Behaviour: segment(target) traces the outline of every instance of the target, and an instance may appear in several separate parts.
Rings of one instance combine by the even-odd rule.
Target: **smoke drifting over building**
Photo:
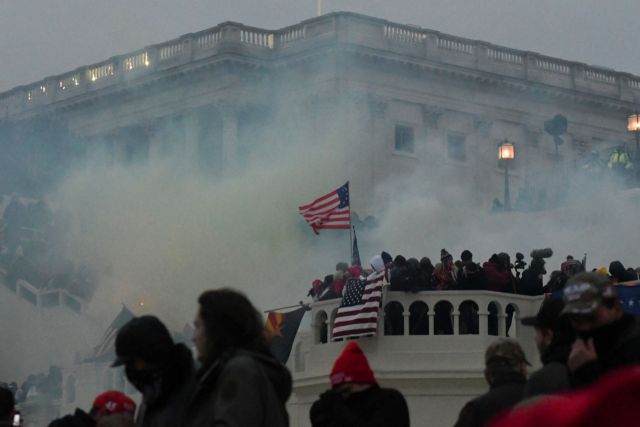
[[[74,261],[97,271],[98,285],[86,311],[98,323],[107,324],[123,302],[140,312],[153,311],[176,330],[194,317],[197,295],[205,289],[228,286],[243,290],[262,309],[295,303],[304,297],[311,281],[331,271],[336,262],[349,259],[348,235],[324,231],[316,238],[297,213],[298,206],[350,180],[352,208],[362,218],[373,216],[377,225],[357,230],[364,261],[382,250],[434,259],[444,246],[454,255],[471,248],[479,261],[496,252],[526,252],[535,247],[552,247],[557,255],[548,262],[557,266],[564,255],[588,253],[590,268],[617,258],[629,265],[636,263],[637,250],[628,232],[638,228],[638,195],[632,192],[622,193],[615,179],[593,177],[581,170],[592,150],[605,156],[626,137],[624,122],[640,89],[640,80],[634,76],[352,14],[333,14],[273,32],[229,23],[57,76],[1,95],[0,104],[6,108],[2,146],[14,157],[4,157],[3,177],[24,177],[3,189],[38,197],[45,194],[53,207],[69,211],[74,221],[66,249]],[[517,157],[511,169],[514,204],[522,211],[491,214],[492,199],[502,197],[503,169],[497,158],[497,144],[506,138],[516,143]],[[570,126],[557,156],[551,136],[544,133],[544,122],[559,112],[568,118]],[[36,129],[24,150],[17,148],[32,123],[47,123],[42,130]]]

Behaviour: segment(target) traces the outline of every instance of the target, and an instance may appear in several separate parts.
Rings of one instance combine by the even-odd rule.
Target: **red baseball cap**
[[[107,391],[96,397],[93,403],[92,413],[94,413],[98,416],[109,414],[128,414],[135,415],[136,406],[135,402],[130,398],[124,394],[118,391]]]

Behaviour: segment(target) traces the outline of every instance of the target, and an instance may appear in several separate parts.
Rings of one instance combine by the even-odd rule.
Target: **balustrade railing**
[[[320,40],[333,40],[328,36],[332,31],[337,39],[347,34],[347,41],[355,43],[364,35],[371,40],[368,47],[375,47],[376,32],[382,40],[389,40],[406,45],[415,52],[414,57],[422,56],[445,63],[460,54],[471,57],[485,54],[475,46],[486,46],[488,44],[437,32],[380,20],[358,17],[338,20],[338,14],[329,14],[307,22],[275,31],[269,31],[232,23],[226,23],[207,31],[169,41],[147,49],[125,55],[115,59],[84,67],[81,72],[70,72],[49,80],[14,89],[17,98],[0,96],[0,108],[9,111],[8,116],[36,106],[32,101],[39,100],[38,105],[53,102],[57,99],[54,92],[66,92],[78,88],[73,93],[60,98],[65,99],[92,89],[92,83],[101,82],[101,86],[118,83],[121,79],[109,79],[113,76],[135,70],[137,76],[171,65],[176,58],[189,62],[192,57],[186,57],[185,53],[195,54],[194,59],[199,61],[208,55],[214,55],[212,48],[225,41],[241,43],[248,46],[277,52],[281,48],[287,48],[294,43],[313,43],[315,36]],[[523,78],[545,81],[546,76],[559,75],[566,76],[575,75],[576,79],[555,79],[551,84],[574,89],[575,80],[582,79],[609,84],[618,83],[620,73],[513,49],[490,45],[486,49],[486,57],[492,63],[512,64],[508,72],[512,76],[514,66],[522,69]],[[626,75],[620,90],[640,91],[640,77]],[[469,61],[469,67],[486,67],[486,63]],[[544,73],[524,73],[527,66]],[[333,25],[317,25],[325,20],[333,20]],[[378,46],[382,50],[394,48],[386,43]],[[605,89],[595,84],[591,90],[596,92]],[[621,99],[631,99],[630,94],[620,94]],[[499,74],[500,70],[496,65],[492,72]],[[443,55],[433,56],[437,50]],[[360,35],[353,38],[349,34]]]
[[[536,58],[535,64],[537,68],[548,72],[564,74],[571,74],[571,67],[564,63],[542,58]]]
[[[383,33],[386,38],[397,41],[407,43],[419,43],[423,41],[426,37],[420,30],[412,29],[405,27],[390,25],[384,25]]]
[[[487,54],[489,58],[495,61],[502,62],[510,63],[520,65],[524,64],[524,56],[523,54],[508,50],[495,48],[492,47],[487,49]]]
[[[196,41],[197,48],[204,50],[209,49],[213,47],[219,43],[221,39],[221,32],[218,30],[214,30],[197,36]]]
[[[585,76],[587,79],[599,81],[606,83],[612,84],[616,82],[616,77],[610,73],[605,71],[601,71],[593,69],[586,69],[585,72]]]
[[[166,45],[162,45],[159,49],[159,57],[160,61],[164,61],[180,55],[181,55],[184,49],[184,44],[181,40],[177,42],[171,43]]]
[[[534,297],[485,291],[429,291],[416,293],[392,292],[385,290],[379,316],[378,336],[442,335],[453,336],[475,335],[486,336],[518,336],[518,319],[536,314],[543,297]],[[315,343],[320,344],[331,341],[334,322],[341,299],[311,303]]]
[[[474,50],[474,46],[472,43],[459,39],[455,38],[443,37],[441,36],[438,40],[438,47],[447,50],[472,55]]]

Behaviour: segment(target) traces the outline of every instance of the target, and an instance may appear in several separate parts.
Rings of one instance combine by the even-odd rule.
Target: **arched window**
[[[496,302],[491,302],[488,306],[488,313],[489,311],[488,320],[488,335],[498,336],[499,330],[499,319],[498,315],[500,312],[500,305]]]
[[[326,312],[320,311],[316,316],[315,328],[316,332],[316,336],[315,343],[328,343],[328,329],[327,320],[328,318]]]
[[[417,301],[412,303],[409,309],[410,314],[409,327],[409,335],[428,335],[429,331],[429,325],[428,308],[427,304],[421,301]]]
[[[76,380],[74,376],[70,375],[67,379],[65,389],[65,395],[66,403],[74,403],[76,399]]]
[[[404,323],[403,314],[404,310],[403,306],[399,303],[394,301],[387,304],[384,309],[385,314],[384,323],[385,331],[385,335],[404,335]]]
[[[479,334],[479,317],[478,313],[479,309],[478,305],[473,301],[468,300],[461,303],[459,307],[460,318],[459,325],[459,335],[473,334],[475,335]]]
[[[514,338],[517,338],[518,334],[518,321],[520,312],[518,306],[514,304],[508,304],[506,308],[506,336]]]
[[[453,306],[450,302],[446,301],[440,301],[435,305],[434,310],[434,331],[436,335],[453,335],[453,321],[452,316],[453,310]]]

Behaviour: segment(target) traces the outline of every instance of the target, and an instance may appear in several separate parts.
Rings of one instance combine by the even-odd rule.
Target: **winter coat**
[[[228,351],[209,367],[199,374],[197,385],[190,400],[183,427],[286,427],[290,424],[285,405],[292,391],[292,379],[288,370],[271,355],[236,349]]]
[[[76,409],[73,415],[67,415],[61,418],[52,421],[47,427],[92,427],[96,426],[96,421],[88,414],[80,409]],[[1,423],[0,422],[0,427],[4,427],[5,424]],[[11,426],[14,424],[6,424],[7,426]]]
[[[461,411],[455,427],[479,427],[484,426],[497,415],[513,407],[522,400],[526,379],[522,373],[516,372],[510,372],[501,375],[493,381],[488,392],[481,396],[467,403]]]
[[[518,285],[518,293],[524,295],[536,296],[544,294],[542,277],[541,279],[540,275],[544,273],[537,269],[531,267],[523,271],[521,280]]]
[[[486,284],[486,289],[491,291],[513,293],[513,277],[510,271],[503,268],[499,268],[499,265],[491,262],[485,262],[482,267],[483,267]]]
[[[393,267],[390,271],[390,279],[389,277],[390,284],[389,291],[409,291],[411,288],[412,282],[411,284],[412,279],[408,264],[403,266]]]
[[[614,322],[599,328],[591,333],[594,343],[598,359],[578,367],[571,375],[571,382],[574,387],[579,387],[590,384],[603,374],[621,366],[636,364],[640,364],[640,323],[634,315],[624,314],[621,318]]]
[[[463,265],[463,267],[459,270],[457,286],[458,290],[482,290],[486,289],[486,285],[484,275],[484,270],[477,264],[472,262]]]
[[[571,388],[570,373],[567,364],[568,357],[571,349],[571,344],[551,346],[542,356],[543,367],[531,374],[525,387],[524,396],[528,398],[539,395],[554,394]]]
[[[145,391],[136,418],[136,427],[162,427],[179,426],[185,415],[185,407],[191,392],[195,384],[195,368],[191,352],[184,344],[175,344],[172,359],[163,373],[158,386],[158,393]]]
[[[457,273],[456,268],[453,264],[450,268],[445,267],[443,263],[438,263],[435,267],[433,274],[435,282],[435,286],[437,290],[454,290],[457,280]]]
[[[320,395],[320,399],[314,402],[310,410],[310,418],[312,427],[406,427],[410,426],[408,406],[402,394],[397,390],[384,388],[374,385],[369,389],[351,394],[347,398],[343,398],[337,391],[330,390]]]

